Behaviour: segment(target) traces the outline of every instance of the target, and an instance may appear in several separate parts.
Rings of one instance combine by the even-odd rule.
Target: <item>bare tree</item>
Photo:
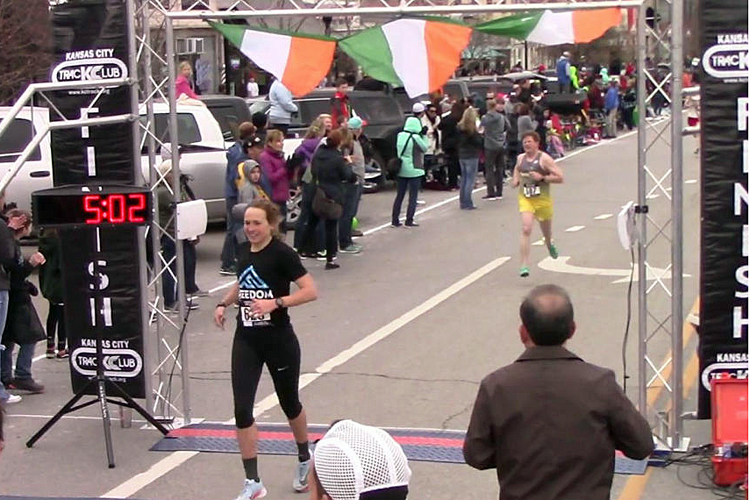
[[[15,100],[27,85],[35,81],[44,81],[48,79],[52,60],[51,43],[52,38],[48,3],[43,1],[15,0],[0,0],[0,104],[10,104]]]

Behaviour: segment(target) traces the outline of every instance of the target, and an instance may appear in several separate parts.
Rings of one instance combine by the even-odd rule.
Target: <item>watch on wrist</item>
[[[223,302],[219,302],[216,306],[216,308],[221,307],[225,308],[228,306]]]
[[[279,297],[275,299],[275,303],[278,308],[282,308],[286,307],[284,305],[283,299]]]

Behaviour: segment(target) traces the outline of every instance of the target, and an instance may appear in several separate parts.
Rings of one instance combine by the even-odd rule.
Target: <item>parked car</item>
[[[223,221],[226,216],[226,210],[224,194],[224,182],[226,166],[226,142],[220,126],[208,107],[183,104],[177,104],[178,139],[182,152],[180,160],[180,171],[192,178],[190,184],[196,196],[206,202],[209,221]],[[156,136],[162,143],[170,143],[169,120],[169,105],[163,102],[156,102],[153,106]],[[148,178],[148,166],[147,143],[144,136],[141,146],[142,156],[141,160],[144,177]],[[145,125],[147,119],[145,106],[143,104],[140,108],[140,120]],[[157,157],[157,163],[161,159]]]
[[[350,91],[349,97],[353,112],[367,122],[364,132],[373,144],[374,155],[369,159],[366,175],[366,191],[375,190],[385,182],[385,166],[387,161],[395,155],[395,137],[402,127],[404,121],[402,108],[394,96],[377,91]],[[330,112],[335,88],[317,89],[305,96],[295,100],[300,112],[293,115],[289,133],[291,137],[285,140],[285,153],[292,152],[300,142],[311,122],[321,114]],[[268,112],[270,104],[266,97],[248,99],[250,113],[261,112]]]

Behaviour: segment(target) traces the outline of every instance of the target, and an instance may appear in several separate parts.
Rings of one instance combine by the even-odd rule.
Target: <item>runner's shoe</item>
[[[246,479],[245,480],[243,489],[239,495],[235,500],[250,500],[262,498],[266,496],[267,492],[266,488],[263,485],[262,481],[258,480],[258,481]]]
[[[550,243],[549,247],[548,248],[549,254],[552,259],[557,259],[559,254],[557,249],[554,243]]]
[[[529,275],[529,268],[525,266],[521,268],[519,272],[520,277],[528,277]]]
[[[310,459],[298,463],[296,473],[293,482],[293,489],[298,493],[303,493],[309,491],[309,483],[308,479],[310,467],[311,460]]]

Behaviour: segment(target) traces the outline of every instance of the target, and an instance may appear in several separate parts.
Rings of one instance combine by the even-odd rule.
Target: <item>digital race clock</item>
[[[68,186],[37,191],[32,194],[32,200],[34,223],[41,227],[59,227],[136,226],[148,225],[151,221],[152,203],[151,192],[145,187],[114,185],[102,186]]]

